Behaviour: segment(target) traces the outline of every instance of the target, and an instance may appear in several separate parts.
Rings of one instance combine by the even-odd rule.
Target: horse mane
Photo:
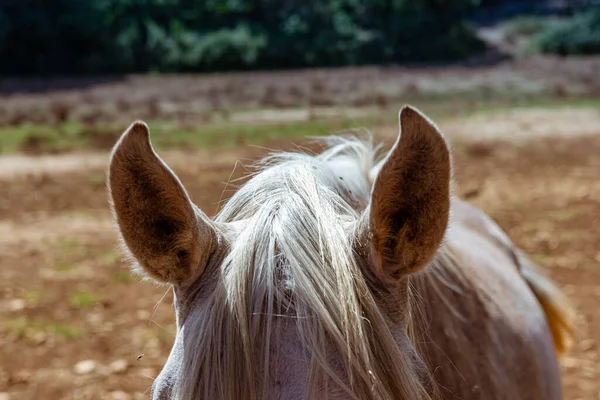
[[[411,360],[402,355],[393,336],[368,287],[356,249],[360,244],[360,232],[365,223],[360,205],[365,205],[370,197],[371,185],[369,175],[377,161],[377,150],[370,141],[352,137],[325,138],[326,150],[319,154],[291,153],[274,154],[261,161],[256,172],[229,200],[215,218],[216,225],[240,221],[237,238],[227,245],[227,254],[219,260],[212,279],[217,281],[202,310],[191,314],[185,325],[184,361],[173,388],[176,399],[260,399],[268,397],[270,359],[273,355],[272,340],[282,324],[293,323],[305,353],[309,378],[306,398],[321,398],[331,384],[340,387],[351,399],[430,399],[428,392],[421,384]],[[345,376],[338,376],[329,353],[332,348],[340,355]]]

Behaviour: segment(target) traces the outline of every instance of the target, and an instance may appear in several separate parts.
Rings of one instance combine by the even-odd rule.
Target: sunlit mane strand
[[[327,138],[328,149],[316,156],[294,153],[284,153],[271,156],[262,161],[260,171],[234,194],[214,220],[218,223],[240,222],[241,227],[221,266],[221,277],[205,311],[186,324],[185,362],[175,389],[177,399],[268,399],[270,358],[273,353],[272,341],[283,324],[292,320],[305,352],[309,369],[307,399],[321,398],[332,385],[339,387],[352,399],[430,398],[414,375],[414,369],[401,354],[370,292],[354,254],[361,213],[357,205],[365,202],[370,194],[369,172],[374,164],[375,151],[370,142],[351,138]],[[328,354],[332,349],[340,354],[346,376],[338,376]]]

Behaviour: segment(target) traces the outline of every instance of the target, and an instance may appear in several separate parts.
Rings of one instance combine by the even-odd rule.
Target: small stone
[[[44,344],[47,340],[48,337],[46,333],[44,332],[36,332],[33,336],[32,338],[36,345],[40,345]]]
[[[126,372],[129,366],[129,364],[126,360],[122,359],[120,359],[112,362],[109,366],[110,373],[115,374],[120,374]]]
[[[100,332],[109,333],[113,331],[114,329],[114,324],[110,322],[104,322],[99,329]]]
[[[98,313],[89,313],[86,319],[88,323],[92,325],[98,325],[102,323],[102,315]]]
[[[14,312],[23,310],[26,306],[26,304],[25,300],[21,299],[13,299],[8,303],[9,310]]]
[[[128,400],[132,399],[132,396],[122,391],[112,391],[114,392],[110,392],[108,398],[110,400]]]
[[[79,375],[84,375],[92,373],[96,369],[97,365],[95,361],[93,360],[86,360],[80,362],[76,364],[74,368],[74,372]]]
[[[41,277],[46,280],[55,280],[57,276],[57,273],[53,270],[49,268],[43,268],[38,271],[38,275]]]
[[[143,320],[146,321],[150,319],[151,317],[151,315],[149,311],[142,309],[138,310],[137,309],[136,315],[139,320]]]
[[[571,357],[564,357],[561,361],[562,366],[566,368],[576,368],[579,363],[578,359]]]

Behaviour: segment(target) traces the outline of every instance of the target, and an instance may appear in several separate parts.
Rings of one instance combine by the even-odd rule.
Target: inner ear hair
[[[194,206],[179,179],[154,151],[151,144],[147,125],[141,122],[135,122],[123,135],[112,152],[108,174],[109,192],[114,215],[122,237],[129,251],[148,275],[162,282],[181,283],[197,272],[198,268],[202,268],[216,244],[216,233],[207,217]]]
[[[372,235],[372,250],[374,262],[377,269],[395,279],[422,268],[430,262],[444,237],[448,223],[450,204],[451,159],[448,147],[443,136],[432,122],[417,110],[409,106],[404,106],[399,114],[400,136],[381,167],[374,184],[371,200],[370,230]]]

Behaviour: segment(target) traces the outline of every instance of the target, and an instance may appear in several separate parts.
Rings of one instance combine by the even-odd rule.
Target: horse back
[[[528,400],[541,399],[553,400],[563,399],[558,362],[551,332],[543,308],[522,274],[514,246],[498,226],[480,211],[457,199],[453,206],[453,218],[444,248],[439,252],[433,265],[425,272],[415,277],[414,286],[420,304],[415,304],[414,340],[437,381],[442,399]]]

